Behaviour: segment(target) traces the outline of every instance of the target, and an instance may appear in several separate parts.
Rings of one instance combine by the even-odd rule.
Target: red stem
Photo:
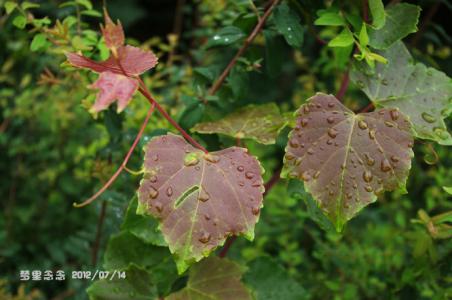
[[[339,91],[338,92],[336,95],[336,98],[341,101],[342,101],[343,98],[348,88],[349,82],[350,81],[349,74],[349,70],[347,70],[346,73],[344,73]]]
[[[369,103],[366,107],[359,111],[361,113],[368,112],[370,110],[374,108],[374,107],[373,103]]]
[[[160,105],[152,96],[147,88],[141,78],[138,77],[140,84],[139,90],[143,96],[147,98],[150,103],[155,106],[160,113],[182,134],[186,140],[190,142],[193,146],[201,150],[205,153],[207,154],[208,152],[204,147],[197,142],[183,129],[180,126],[176,121],[172,119],[168,113]]]
[[[154,103],[149,110],[145,119],[141,126],[141,127],[131,147],[125,157],[121,165],[113,175],[101,189],[88,199],[81,203],[80,204],[76,203],[73,204],[74,207],[82,207],[87,205],[94,201],[98,197],[107,189],[111,186],[111,185],[117,178],[126,166],[127,163],[130,157],[137,145],[142,135],[151,115],[155,107]]]
[[[251,33],[246,39],[241,47],[236,54],[231,60],[227,66],[219,77],[212,86],[209,91],[209,95],[215,94],[221,86],[225,80],[227,76],[238,60],[239,57],[242,56],[259,32],[261,31],[267,19],[276,5],[277,5],[280,0],[274,0],[269,8],[265,12],[261,19],[260,19]]]

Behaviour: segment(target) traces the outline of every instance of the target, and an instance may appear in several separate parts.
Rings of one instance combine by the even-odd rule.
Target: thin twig
[[[231,60],[222,73],[212,86],[209,91],[209,95],[214,95],[218,90],[221,86],[225,80],[227,76],[237,62],[239,57],[240,58],[250,45],[258,34],[259,34],[263,27],[267,19],[280,0],[274,0],[269,8],[267,9],[262,17],[248,37],[247,37],[242,46]]]
[[[237,236],[233,235],[235,236],[232,236],[228,239],[226,241],[222,249],[218,255],[220,258],[224,258],[227,254],[231,246],[237,238]]]
[[[358,112],[362,113],[367,112],[374,108],[374,106],[372,102],[371,103],[370,102],[367,106]]]
[[[92,265],[96,267],[97,261],[97,259],[100,246],[100,242],[102,235],[102,229],[105,218],[107,206],[107,201],[103,201],[98,221],[97,227],[96,238],[93,246],[92,255]]]
[[[338,93],[336,94],[336,98],[341,101],[342,101],[345,94],[348,88],[349,82],[350,80],[349,75],[349,71],[347,68],[347,70],[344,74],[342,80]]]
[[[97,197],[101,195],[105,190],[111,186],[111,185],[117,178],[126,166],[128,161],[130,157],[137,145],[142,135],[151,115],[155,107],[154,103],[149,110],[145,119],[141,126],[141,127],[133,143],[120,166],[117,170],[113,175],[102,188],[91,197],[80,204],[76,203],[73,204],[74,207],[82,207],[87,205],[94,201]]]
[[[193,146],[201,150],[205,153],[207,154],[208,152],[204,147],[197,142],[173,119],[171,117],[164,109],[152,96],[144,83],[141,78],[138,77],[140,84],[139,90],[142,95],[146,98],[147,98],[150,103],[155,106],[158,111],[183,135],[186,140],[190,142]]]

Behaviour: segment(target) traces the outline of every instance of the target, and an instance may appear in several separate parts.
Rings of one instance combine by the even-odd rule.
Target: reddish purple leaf
[[[158,63],[158,58],[150,51],[145,51],[133,46],[126,45],[118,49],[118,59],[112,56],[111,56],[105,61],[98,62],[74,53],[67,53],[66,55],[68,60],[73,66],[81,68],[87,68],[95,72],[100,73],[108,71],[119,74],[124,74],[123,69],[128,76],[137,76],[154,67]],[[118,63],[119,60],[120,66]]]
[[[228,236],[242,234],[251,240],[254,236],[254,226],[258,219],[262,202],[264,189],[261,174],[262,170],[258,161],[243,148],[233,147],[207,154],[191,146],[182,137],[174,135],[155,137],[149,142],[145,149],[145,160],[144,164],[145,174],[138,191],[140,204],[139,211],[150,214],[159,219],[161,230],[171,251],[175,256],[179,272],[183,272],[192,263],[200,260],[224,242]]]
[[[104,37],[106,46],[114,51],[124,45],[124,42],[125,38],[123,29],[121,24],[119,20],[118,19],[118,24],[115,24],[111,19],[106,10],[105,8],[104,10],[104,20],[105,26],[101,26],[101,30]]]
[[[107,71],[100,74],[100,75],[97,81],[93,83],[90,87],[96,89],[100,90],[98,94],[94,105],[92,106],[91,111],[98,112],[105,109],[116,100],[118,101],[117,109],[118,113],[125,109],[125,108],[131,100],[134,94],[138,87],[138,81],[135,79]]]
[[[298,178],[305,181],[305,187],[313,196],[321,208],[336,226],[338,230],[361,209],[377,199],[376,195],[386,190],[405,189],[405,184],[411,164],[413,140],[410,123],[407,118],[396,109],[383,109],[373,112],[356,115],[344,106],[333,96],[320,93],[313,97],[297,111],[297,125],[290,134],[284,161],[283,177]]]

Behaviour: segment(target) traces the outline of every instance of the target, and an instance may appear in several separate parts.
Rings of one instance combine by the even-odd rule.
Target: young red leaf
[[[117,109],[118,113],[125,109],[125,108],[131,100],[134,94],[138,87],[138,80],[124,76],[107,71],[100,74],[100,75],[97,81],[93,83],[90,87],[96,89],[100,90],[97,96],[95,103],[90,110],[93,112],[98,112],[105,109],[116,100],[118,101]]]
[[[118,49],[118,58],[110,56],[107,60],[98,62],[74,53],[67,53],[66,55],[69,62],[75,67],[82,68],[86,68],[98,73],[108,71],[119,74],[124,74],[124,72],[129,76],[137,76],[154,67],[158,63],[158,58],[150,51],[145,51],[133,46],[126,45]]]
[[[138,211],[142,213],[148,213],[159,219],[161,230],[171,251],[175,256],[179,272],[186,270],[190,264],[201,259],[223,243],[228,236],[242,234],[249,239],[254,239],[254,226],[258,219],[262,204],[264,188],[261,174],[262,170],[258,161],[243,148],[233,147],[207,154],[191,146],[182,137],[174,135],[167,135],[153,138],[146,147],[144,167],[145,173],[138,192],[140,204]]]
[[[104,20],[105,25],[103,27],[101,24],[101,30],[104,37],[106,46],[112,50],[116,54],[116,49],[117,49],[124,45],[125,38],[123,29],[121,24],[119,20],[117,25],[111,19],[106,9],[104,9]]]
[[[283,177],[298,178],[304,180],[306,190],[311,193],[321,208],[336,226],[338,230],[362,208],[376,200],[378,194],[386,190],[393,190],[397,188],[405,189],[405,184],[411,164],[413,140],[410,123],[407,118],[396,109],[381,109],[374,112],[356,115],[344,106],[333,96],[318,93],[297,111],[297,125],[290,134],[284,161]]]

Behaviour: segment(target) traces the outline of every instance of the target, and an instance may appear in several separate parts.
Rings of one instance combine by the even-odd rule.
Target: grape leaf
[[[81,55],[74,53],[66,53],[66,56],[69,62],[75,67],[82,68],[86,68],[98,73],[109,71],[118,74],[125,74],[121,69],[121,66],[128,76],[134,76],[139,75],[152,68],[157,64],[158,60],[156,56],[150,51],[144,51],[139,48],[128,45],[118,48],[118,60],[114,57],[110,56],[107,60],[99,62],[90,59]],[[118,63],[119,60],[120,66]]]
[[[106,9],[104,7],[104,21],[105,25],[103,27],[101,24],[101,29],[103,37],[104,37],[106,46],[111,49],[116,54],[117,49],[124,45],[125,38],[123,29],[121,24],[119,20],[117,25],[111,19]]]
[[[106,71],[101,73],[97,81],[93,83],[90,87],[94,89],[99,89],[100,91],[97,96],[94,104],[89,111],[93,112],[97,112],[101,111],[105,109],[116,100],[118,100],[117,112],[119,113],[125,109],[125,108],[132,99],[133,95],[138,88],[138,81],[132,78]]]
[[[296,300],[309,299],[308,294],[301,285],[288,274],[286,270],[270,257],[259,257],[251,262],[249,265],[249,269],[242,278],[244,282],[253,289],[256,300],[278,300],[282,299],[287,300]]]
[[[217,121],[211,122],[200,123],[196,125],[191,130],[196,132],[212,134],[213,133],[219,133],[242,139],[243,138],[248,138],[253,139],[262,144],[274,144],[277,136],[281,129],[287,125],[288,120],[281,115],[278,107],[274,102],[262,105],[249,105],[238,110]]]
[[[144,164],[145,176],[141,183],[138,191],[139,199],[139,211],[149,213],[160,220],[160,228],[171,251],[174,255],[180,273],[184,272],[190,264],[201,259],[224,242],[228,236],[242,234],[250,240],[254,238],[254,226],[258,219],[262,202],[264,188],[262,184],[261,169],[259,162],[243,148],[233,147],[207,154],[189,145],[182,137],[174,135],[154,137],[145,148],[145,159]]]
[[[396,107],[411,119],[416,137],[433,140],[443,145],[452,145],[452,138],[447,130],[444,120],[452,111],[452,81],[442,72],[419,63],[414,64],[411,56],[402,42],[398,42],[388,49],[378,53],[388,59],[389,63],[385,65],[379,63],[374,70],[363,63],[356,62],[351,78],[366,94],[374,104],[385,107]]]
[[[286,4],[280,4],[275,8],[274,15],[274,21],[277,29],[284,37],[287,43],[291,46],[295,48],[300,48],[303,42],[304,37],[303,36],[304,32],[303,28],[300,23],[300,19],[298,15],[290,9],[290,7]]]
[[[448,194],[452,195],[452,187],[443,186],[443,190],[447,192]]]
[[[395,109],[383,109],[373,112],[356,115],[340,103],[334,96],[318,93],[313,97],[297,111],[297,126],[291,131],[284,159],[284,166],[281,177],[298,178],[305,182],[305,188],[318,203],[320,207],[333,223],[338,231],[342,229],[343,225],[365,206],[375,201],[376,195],[386,190],[405,189],[405,184],[411,164],[413,140],[410,130],[410,124],[406,117]]]
[[[370,46],[377,49],[385,49],[391,46],[392,44],[405,37],[409,34],[417,31],[417,25],[420,13],[420,7],[415,5],[404,3],[400,3],[391,6],[385,10],[385,14],[386,16],[384,26],[379,29],[375,30],[371,28],[369,29]]]
[[[111,278],[109,277],[105,279],[95,281],[87,290],[90,300],[142,300],[157,299],[157,289],[151,277],[149,272],[136,266],[136,265],[131,264],[128,268],[124,270],[125,274],[125,278],[120,278],[116,275]]]
[[[184,300],[189,299],[206,300],[210,299],[221,300],[227,300],[231,299],[238,300],[249,300],[253,299],[250,292],[240,280],[245,268],[236,263],[227,259],[213,256],[195,265],[190,269],[188,281],[186,287],[179,291],[168,296],[167,300]]]

